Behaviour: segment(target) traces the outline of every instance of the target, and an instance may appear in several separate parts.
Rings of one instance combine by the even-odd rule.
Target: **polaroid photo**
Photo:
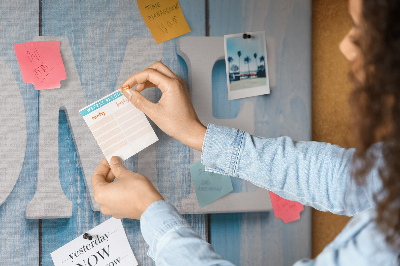
[[[266,44],[264,31],[257,32],[250,32],[228,35],[224,35],[224,44],[227,80],[228,94],[228,99],[231,100],[255,96],[269,94],[270,90],[268,73],[267,56]]]

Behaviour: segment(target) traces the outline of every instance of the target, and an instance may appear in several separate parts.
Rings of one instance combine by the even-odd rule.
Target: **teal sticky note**
[[[200,208],[202,208],[207,205],[227,194],[233,191],[233,188],[231,180],[229,176],[208,172],[205,171],[205,168],[200,161],[195,163],[190,166],[190,171],[192,179],[195,189]]]

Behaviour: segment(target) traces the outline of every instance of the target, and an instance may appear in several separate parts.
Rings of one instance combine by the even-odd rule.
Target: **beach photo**
[[[265,37],[265,31],[261,31],[259,32],[249,32],[229,35],[225,35],[224,40],[226,68],[228,91],[228,99],[230,100],[249,97],[266,94],[270,93],[268,74],[267,57]]]

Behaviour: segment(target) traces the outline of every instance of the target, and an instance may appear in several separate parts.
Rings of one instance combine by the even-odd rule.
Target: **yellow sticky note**
[[[137,0],[139,10],[145,22],[157,43],[160,43],[185,34],[191,32],[183,14],[180,6],[178,0]]]

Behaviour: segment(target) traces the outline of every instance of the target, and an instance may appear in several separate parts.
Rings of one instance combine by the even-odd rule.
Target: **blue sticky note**
[[[209,172],[205,172],[205,168],[200,161],[195,163],[190,166],[190,171],[192,179],[195,189],[200,208],[202,208],[207,205],[227,194],[233,191],[233,188],[230,176],[223,175]]]

